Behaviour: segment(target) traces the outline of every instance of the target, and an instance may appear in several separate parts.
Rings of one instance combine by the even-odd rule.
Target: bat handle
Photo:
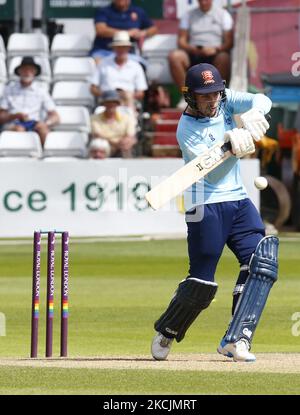
[[[266,120],[269,122],[271,119],[272,118],[270,114],[269,113],[265,115]]]
[[[224,153],[228,151],[231,151],[232,150],[232,146],[230,141],[229,141],[225,143],[221,146],[221,148]]]

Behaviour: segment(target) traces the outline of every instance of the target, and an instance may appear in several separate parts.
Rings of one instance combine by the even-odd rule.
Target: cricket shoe
[[[231,358],[235,361],[248,362],[252,362],[256,361],[256,359],[255,355],[249,352],[250,348],[249,342],[245,339],[243,339],[243,338],[238,341],[234,343],[227,343],[224,338],[217,349],[218,353],[222,354],[227,357]]]
[[[154,359],[159,360],[165,360],[167,357],[170,351],[172,343],[174,339],[165,337],[164,335],[158,332],[154,338],[152,342],[151,348],[151,352]]]

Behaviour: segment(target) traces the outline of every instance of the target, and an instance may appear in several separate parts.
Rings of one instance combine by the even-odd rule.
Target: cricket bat
[[[173,174],[146,193],[145,198],[152,207],[153,209],[157,210],[173,198],[180,194],[194,183],[204,177],[231,156],[233,155],[231,151],[231,144],[229,141],[225,143],[221,141],[217,143],[206,151],[192,160]]]
[[[146,193],[145,198],[152,207],[153,209],[157,210],[173,198],[177,196],[193,184],[204,177],[227,159],[233,155],[231,151],[232,147],[230,142],[220,141],[203,153],[195,158],[177,171],[175,173]],[[241,127],[239,116],[237,116],[236,121],[238,127]],[[271,116],[267,113],[266,118],[268,122],[271,118]]]

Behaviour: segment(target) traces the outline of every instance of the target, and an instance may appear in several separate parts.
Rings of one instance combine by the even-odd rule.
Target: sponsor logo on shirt
[[[138,16],[136,12],[132,12],[130,16],[131,20],[133,21],[137,21],[138,20]]]

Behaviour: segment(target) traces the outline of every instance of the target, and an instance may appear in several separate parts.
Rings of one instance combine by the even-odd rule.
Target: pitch
[[[298,394],[300,386],[300,356],[299,352],[300,328],[299,291],[300,287],[298,254],[300,247],[300,237],[281,236],[279,279],[273,289],[256,335],[253,350],[257,357],[257,362],[252,364],[234,363],[215,352],[216,348],[230,317],[231,293],[239,269],[230,251],[226,250],[217,271],[218,293],[211,307],[202,313],[181,344],[174,344],[168,362],[156,362],[151,359],[150,345],[153,334],[153,323],[162,310],[161,305],[167,301],[181,279],[185,277],[187,271],[186,240],[129,240],[122,242],[113,242],[98,240],[70,240],[70,301],[69,358],[65,360],[55,358],[46,361],[43,356],[45,339],[45,304],[41,304],[39,359],[34,361],[29,360],[30,344],[31,284],[32,262],[32,244],[31,240],[19,241],[0,241],[1,287],[0,394],[245,394]],[[53,356],[59,356],[59,331],[58,304],[55,300]],[[57,276],[59,275],[59,255],[56,256]],[[41,289],[45,299],[45,277]]]

